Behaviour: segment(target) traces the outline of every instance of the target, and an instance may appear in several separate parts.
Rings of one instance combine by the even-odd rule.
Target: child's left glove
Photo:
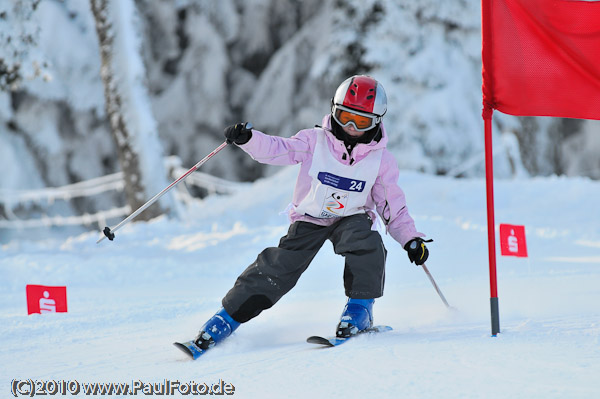
[[[417,237],[407,242],[404,248],[407,252],[409,258],[412,264],[413,262],[417,265],[423,265],[428,258],[429,252],[424,242],[432,242],[432,239],[427,240]]]

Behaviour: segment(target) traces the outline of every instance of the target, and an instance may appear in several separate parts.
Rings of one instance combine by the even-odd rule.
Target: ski
[[[370,334],[391,331],[392,327],[384,325],[378,325],[362,331],[355,335],[347,338],[330,337],[312,336],[307,338],[307,342],[313,344],[321,345],[324,347],[331,347],[338,346],[357,336],[365,334]],[[207,350],[198,347],[194,341],[188,341],[184,342],[174,342],[173,345],[179,349],[193,360],[195,360],[202,356]]]
[[[196,345],[194,341],[189,341],[181,343],[179,342],[174,342],[173,345],[175,346],[191,358],[195,360],[204,354],[207,350],[202,349]]]
[[[393,330],[392,327],[384,325],[378,325],[365,330],[361,331],[357,334],[346,338],[332,337],[312,336],[307,338],[307,342],[313,344],[321,345],[325,347],[331,347],[338,346],[346,342],[352,338],[360,335],[367,334],[371,334],[390,331]]]

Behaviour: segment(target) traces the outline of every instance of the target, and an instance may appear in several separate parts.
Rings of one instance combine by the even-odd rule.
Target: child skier
[[[428,257],[428,250],[407,209],[403,192],[397,185],[399,171],[393,156],[385,149],[388,139],[382,120],[387,108],[387,99],[382,85],[371,77],[361,75],[348,78],[337,89],[331,103],[331,112],[322,119],[323,126],[302,130],[290,138],[269,136],[244,124],[236,124],[225,129],[224,135],[229,143],[235,143],[258,162],[274,165],[301,164],[289,216],[291,223],[287,235],[281,238],[278,247],[266,248],[240,276],[221,302],[223,306],[202,328],[194,342],[199,348],[208,349],[226,338],[243,323],[257,316],[264,310],[270,308],[294,286],[326,240],[331,240],[335,253],[345,257],[344,282],[345,292],[348,299],[336,331],[337,337],[348,337],[373,326],[373,299],[383,296],[386,253],[380,234],[373,228],[377,213],[381,217],[389,234],[404,247],[411,262],[421,266]]]

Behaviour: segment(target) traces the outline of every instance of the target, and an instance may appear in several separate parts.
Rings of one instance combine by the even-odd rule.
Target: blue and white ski
[[[359,336],[365,334],[371,334],[390,331],[393,330],[392,327],[384,325],[378,325],[365,330],[361,331],[357,334],[347,338],[331,337],[312,336],[307,338],[307,342],[313,344],[322,345],[326,347],[331,347],[338,346],[346,342],[354,337]]]
[[[196,345],[194,341],[188,341],[183,343],[177,342],[172,343],[183,352],[185,353],[189,356],[194,360],[195,360],[204,354],[207,350],[202,349]]]
[[[366,334],[370,334],[391,331],[392,327],[384,325],[378,325],[362,331],[355,335],[347,338],[330,337],[312,336],[306,339],[308,343],[321,345],[325,347],[334,347],[342,344],[354,337]],[[189,341],[185,342],[174,342],[173,345],[182,351],[192,359],[195,360],[202,356],[207,350],[201,348],[193,341]]]

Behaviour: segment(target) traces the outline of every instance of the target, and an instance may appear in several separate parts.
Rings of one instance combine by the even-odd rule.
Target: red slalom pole
[[[499,311],[497,281],[495,241],[494,195],[493,184],[493,167],[492,134],[492,117],[493,109],[484,109],[483,115],[485,134],[485,159],[486,181],[487,222],[488,238],[489,271],[490,283],[490,296],[491,324],[492,336],[495,337],[500,331]]]
[[[493,56],[492,49],[493,42],[492,25],[492,0],[481,0],[481,7],[482,35],[482,72],[483,82],[482,86],[483,96],[483,106],[482,117],[484,121],[485,151],[486,189],[487,215],[488,243],[490,290],[491,324],[492,334],[494,338],[500,331],[497,285],[495,241],[495,230],[494,209],[493,170],[492,125],[492,115],[496,104],[494,94],[495,90],[494,67],[492,60]]]
[[[113,228],[112,229],[106,226],[103,231],[104,235],[97,241],[97,244],[101,242],[105,237],[112,241],[115,237],[114,232],[115,232],[155,202],[166,193],[190,175],[211,158],[228,145],[227,140],[219,146],[180,177],[163,190],[157,194],[133,213]],[[247,124],[247,129],[249,124]]]

